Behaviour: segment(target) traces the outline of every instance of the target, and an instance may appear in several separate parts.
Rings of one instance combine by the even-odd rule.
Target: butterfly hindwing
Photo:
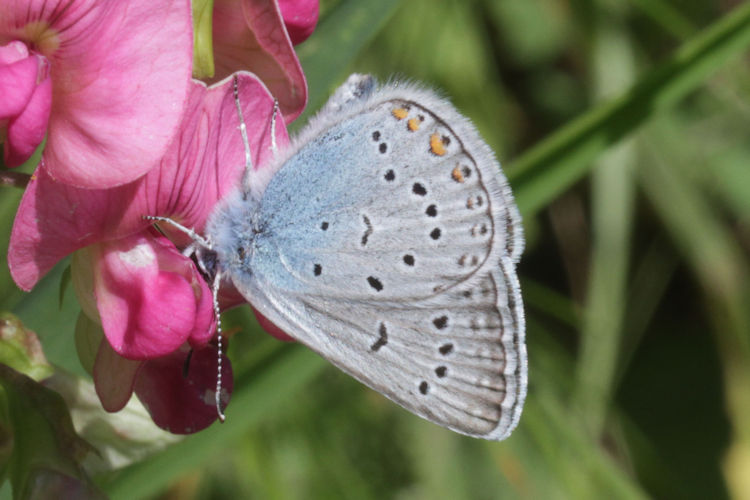
[[[481,437],[499,439],[506,436],[517,422],[523,398],[525,354],[518,351],[518,337],[514,335],[502,336],[501,331],[516,332],[518,328],[518,312],[497,304],[509,302],[500,269],[493,273],[475,277],[469,287],[447,291],[432,299],[404,304],[354,303],[314,296],[301,296],[293,305],[298,317],[305,315],[308,324],[323,324],[327,326],[326,336],[330,343],[321,344],[317,338],[312,342],[320,352],[345,371],[417,414],[460,432]],[[308,332],[315,337],[319,332]]]

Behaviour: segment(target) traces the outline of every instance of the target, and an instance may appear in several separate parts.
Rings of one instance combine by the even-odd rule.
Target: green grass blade
[[[310,85],[307,109],[297,122],[303,124],[311,114],[320,108],[332,90],[332,86],[343,79],[344,73],[362,48],[373,39],[400,4],[400,0],[381,0],[374,2],[367,0],[345,0],[323,19],[312,37],[299,47],[298,53],[307,79]]]
[[[687,42],[668,60],[652,71],[624,95],[586,113],[515,160],[508,166],[508,175],[515,188],[516,199],[523,213],[528,215],[536,213],[583,176],[592,166],[591,162],[607,148],[621,139],[656,114],[674,105],[731,58],[741,55],[750,43],[750,3],[741,5]]]
[[[693,34],[696,30],[691,21],[670,3],[664,0],[631,0],[632,4],[650,18],[661,27],[677,39],[682,40],[686,39]]]
[[[608,150],[591,174],[592,197],[592,244],[588,286],[585,302],[579,359],[576,368],[577,385],[574,404],[585,417],[585,422],[592,436],[599,436],[603,429],[611,396],[613,378],[617,370],[618,351],[621,346],[626,303],[631,233],[634,214],[635,187],[632,172],[635,161],[635,142],[628,140]],[[623,24],[609,15],[608,20],[599,20],[594,35],[593,66],[595,74],[595,88],[598,95],[610,95],[631,84],[635,67],[634,55]]]

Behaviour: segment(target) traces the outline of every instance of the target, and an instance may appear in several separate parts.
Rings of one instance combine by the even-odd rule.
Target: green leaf
[[[93,375],[93,371],[94,365],[100,344],[104,338],[104,333],[101,324],[91,320],[82,310],[78,317],[75,328],[75,345],[79,360],[86,371],[89,375]]]
[[[42,350],[42,346],[34,332],[25,328],[22,322],[16,317],[9,313],[0,313],[0,363],[1,363],[38,381],[44,379],[52,373],[52,367],[47,361]]]
[[[67,266],[64,270],[61,277],[60,281],[59,290],[59,308],[62,309],[66,291],[69,284],[71,284],[71,267]]]
[[[608,150],[597,163],[591,177],[592,242],[588,285],[583,313],[584,322],[581,334],[579,361],[576,367],[577,386],[573,402],[584,417],[591,436],[599,436],[603,430],[613,388],[613,380],[617,371],[618,352],[621,345],[627,293],[631,232],[634,216],[635,182],[633,172],[636,162],[636,143],[632,140],[627,140]],[[618,93],[632,81],[634,70],[634,56],[623,21],[608,12],[604,15],[597,10],[597,19],[592,48],[595,92],[599,95]]]
[[[37,284],[32,292],[23,295],[13,309],[13,313],[19,317],[27,327],[36,333],[44,346],[44,351],[51,364],[61,367],[70,372],[81,375],[86,374],[77,359],[73,337],[76,322],[80,309],[74,294],[65,294],[62,307],[58,307],[59,295],[59,283],[64,270],[69,264],[69,259],[64,259]]]
[[[104,497],[90,481],[80,464],[86,454],[92,451],[91,447],[75,433],[66,405],[60,395],[4,365],[0,363],[0,405],[4,408],[0,424],[1,432],[6,435],[6,446],[8,433],[12,433],[12,451],[9,455],[5,447],[4,454],[10,456],[6,469],[13,488],[13,499],[40,498],[67,498],[98,499]]]

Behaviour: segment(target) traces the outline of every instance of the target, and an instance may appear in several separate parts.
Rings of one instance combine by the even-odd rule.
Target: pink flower
[[[133,181],[155,167],[178,128],[187,94],[192,64],[192,33],[190,1],[182,0],[153,2],[149,0],[6,0],[0,4],[0,94],[11,97],[0,105],[0,138],[7,127],[5,154],[8,164],[17,165],[24,161],[40,143],[46,130],[48,138],[44,153],[44,167],[51,176],[61,182],[80,187],[99,188],[115,186]]]
[[[21,288],[28,290],[63,256],[79,250],[74,260],[73,279],[83,285],[82,307],[93,317],[99,316],[107,341],[101,343],[94,371],[95,383],[104,407],[114,412],[125,404],[135,388],[151,395],[160,387],[148,366],[171,366],[176,370],[188,344],[198,351],[210,348],[209,341],[214,332],[210,290],[192,261],[178,251],[190,242],[186,236],[167,225],[161,226],[170,240],[153,231],[143,215],[164,215],[200,232],[217,201],[237,186],[244,170],[244,152],[230,79],[210,88],[196,81],[192,83],[181,126],[158,166],[138,180],[116,188],[92,190],[78,188],[55,181],[40,168],[25,191],[12,230],[8,259],[13,278]],[[264,85],[250,73],[238,74],[240,100],[246,121],[254,168],[259,169],[270,160],[272,97]],[[175,432],[187,432],[176,414],[153,414],[176,408],[150,401],[154,421]],[[288,141],[283,121],[277,119],[275,133],[278,146],[283,148]],[[199,367],[210,368],[208,363],[197,364],[196,381],[208,380]],[[201,390],[213,391],[212,385]]]
[[[166,236],[152,228],[142,215],[166,216],[200,232],[216,203],[236,186],[244,170],[244,155],[230,79],[209,88],[188,79],[192,41],[188,1],[166,3],[71,0],[64,6],[34,0],[26,11],[18,0],[0,7],[0,43],[10,42],[0,52],[0,83],[12,88],[12,101],[0,110],[0,127],[7,127],[6,154],[15,159],[29,156],[48,131],[42,162],[25,191],[12,231],[8,260],[13,278],[20,287],[28,290],[61,258],[73,252],[73,277],[83,310],[104,331],[93,367],[94,382],[103,407],[112,412],[121,409],[135,391],[159,426],[177,433],[195,432],[211,424],[217,416],[214,404],[217,356],[221,356],[224,387],[220,399],[225,406],[232,388],[230,363],[211,342],[216,326],[210,289],[193,262],[181,252],[190,239],[169,225],[160,226]],[[216,0],[214,35],[220,79],[240,67],[249,67],[263,79],[278,98],[283,115],[273,132],[270,128],[273,101],[268,89],[251,74],[239,74],[240,95],[256,170],[268,162],[272,132],[280,148],[288,143],[284,123],[300,114],[307,100],[306,82],[284,23],[297,43],[309,35],[317,21],[318,1]],[[231,288],[222,291],[222,308],[245,301]],[[260,316],[269,332],[287,340],[285,334]]]
[[[287,123],[299,116],[307,103],[307,89],[303,72],[292,44],[299,43],[312,33],[318,18],[318,0],[215,0],[213,16],[213,45],[215,52],[215,77],[210,81],[219,81],[238,69],[249,69],[259,76],[268,86],[272,94],[278,99],[281,111]]]

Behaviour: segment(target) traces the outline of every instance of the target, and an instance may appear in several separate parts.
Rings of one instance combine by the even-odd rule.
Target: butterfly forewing
[[[269,277],[276,287],[339,296],[349,300],[381,300],[425,298],[460,283],[499,255],[505,245],[507,220],[493,163],[486,174],[451,128],[438,117],[412,101],[393,100],[375,104],[369,109],[332,126],[300,148],[272,180],[263,196],[260,212],[263,233],[257,238],[258,258],[252,263],[257,273],[274,273]],[[295,201],[304,192],[304,202]]]

